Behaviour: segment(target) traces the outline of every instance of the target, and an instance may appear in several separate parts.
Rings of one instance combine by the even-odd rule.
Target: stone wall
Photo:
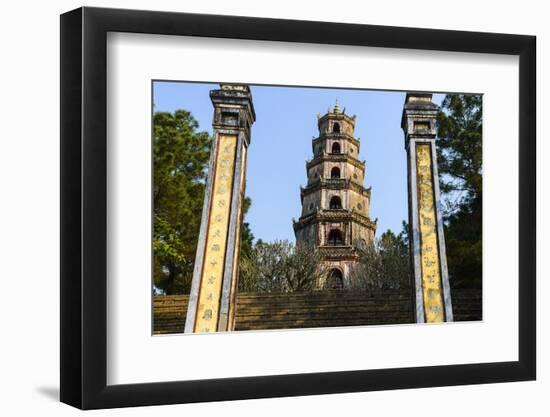
[[[369,294],[347,291],[321,291],[310,293],[275,294],[269,293],[238,293],[236,316],[236,330],[292,329],[297,328],[361,325],[404,324],[413,322],[412,303],[409,294],[397,291],[382,291],[375,294]],[[187,308],[188,296],[180,295],[176,296],[155,296],[153,304],[154,312],[154,334],[181,333],[183,330]],[[467,321],[482,320],[481,292],[477,290],[453,290],[453,310],[455,321]]]

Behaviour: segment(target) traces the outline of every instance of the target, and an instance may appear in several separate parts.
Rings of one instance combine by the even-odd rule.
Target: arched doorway
[[[336,122],[336,123],[333,124],[333,132],[336,133],[340,133],[340,124]]]
[[[334,142],[332,146],[332,153],[335,154],[340,154],[341,152],[341,148],[339,143],[338,142]]]
[[[340,178],[340,168],[338,167],[333,167],[331,170],[331,178],[336,179]]]
[[[342,290],[344,287],[343,279],[343,275],[340,269],[336,268],[335,268],[330,271],[328,279],[327,284],[328,289],[335,290]]]

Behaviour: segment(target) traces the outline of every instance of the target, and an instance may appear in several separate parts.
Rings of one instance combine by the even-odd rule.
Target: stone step
[[[347,315],[347,316],[361,314],[371,314],[406,313],[410,313],[411,310],[406,308],[391,308],[383,309],[361,308],[355,308],[351,309],[343,307],[342,308],[322,309],[317,308],[307,309],[284,309],[272,310],[274,309],[266,310],[259,309],[252,311],[245,311],[237,310],[236,314],[238,319],[244,319],[251,316],[262,316],[266,317],[282,315],[309,315],[313,314],[318,315],[332,316]]]
[[[317,294],[313,293],[314,294],[301,295],[287,294],[259,295],[257,297],[251,296],[237,296],[237,302],[245,304],[248,303],[260,303],[263,301],[268,301],[285,300],[290,302],[295,301],[303,301],[307,302],[324,300],[328,301],[357,300],[377,300],[381,299],[394,300],[407,300],[411,297],[402,295],[386,294],[383,296],[348,294],[328,293]]]
[[[291,303],[293,302],[285,303],[249,304],[247,305],[237,304],[237,310],[246,311],[256,309],[274,310],[281,309],[317,309],[321,308],[325,309],[336,308],[342,309],[343,308],[371,308],[375,309],[380,308],[411,308],[412,303],[408,302],[378,302],[374,303],[370,302],[352,302],[340,303],[334,302],[312,303]]]
[[[400,318],[393,317],[386,319],[382,318],[375,320],[357,320],[335,321],[323,321],[287,322],[251,322],[241,323],[236,326],[236,331],[251,330],[280,330],[300,328],[314,328],[337,327],[362,326],[373,325],[396,324],[413,324],[408,318],[404,317]]]
[[[325,291],[302,293],[264,293],[260,294],[242,293],[238,295],[236,314],[236,330],[286,329],[320,327],[339,327],[361,325],[411,323],[413,307],[409,291],[387,290],[369,294],[346,291]],[[184,326],[189,296],[184,295],[174,296],[154,296],[153,301],[155,334],[181,333]],[[456,321],[469,321],[480,320],[482,316],[481,290],[453,290],[453,313]]]
[[[343,320],[352,318],[361,320],[366,319],[375,319],[378,317],[411,316],[408,312],[387,312],[382,314],[370,312],[357,312],[352,315],[344,313],[338,314],[326,314],[304,313],[291,313],[263,315],[237,316],[238,322],[259,320],[266,321],[271,321],[286,320],[290,321],[301,320]]]

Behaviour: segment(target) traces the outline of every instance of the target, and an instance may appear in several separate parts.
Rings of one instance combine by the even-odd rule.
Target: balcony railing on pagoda
[[[322,246],[338,247],[342,247],[342,248],[350,246],[347,244],[343,241],[327,241]]]

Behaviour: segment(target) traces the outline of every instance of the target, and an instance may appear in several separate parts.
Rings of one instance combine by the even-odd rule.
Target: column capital
[[[439,110],[439,106],[432,102],[432,93],[407,93],[403,109],[401,125],[404,132],[405,148],[408,149],[410,140],[419,139],[424,141],[431,140],[435,141],[436,135],[436,124],[437,114]]]
[[[232,133],[237,134],[241,132],[245,133],[246,145],[250,143],[250,128],[256,119],[256,117],[250,89],[248,85],[234,84],[220,84],[220,88],[215,90],[210,90],[210,97],[214,108],[213,127],[226,133]]]

